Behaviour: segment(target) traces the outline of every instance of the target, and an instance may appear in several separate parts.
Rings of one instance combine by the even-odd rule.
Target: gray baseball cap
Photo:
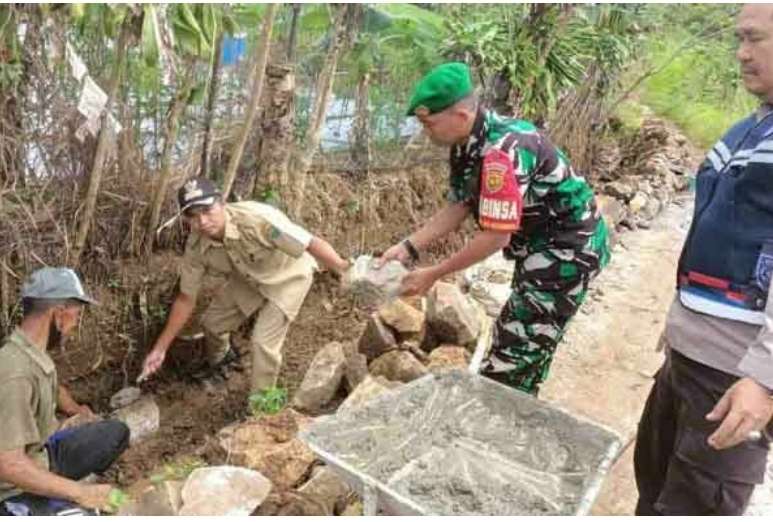
[[[75,299],[88,304],[98,304],[96,300],[86,294],[79,278],[72,269],[63,267],[44,267],[33,272],[23,284],[21,294],[22,298],[51,299]]]

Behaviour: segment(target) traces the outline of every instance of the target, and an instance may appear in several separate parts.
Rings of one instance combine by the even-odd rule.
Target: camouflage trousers
[[[573,251],[547,250],[516,258],[516,265],[513,280],[513,291],[495,323],[491,350],[481,367],[481,374],[504,384],[536,396],[539,390],[539,385],[546,380],[555,350],[563,335],[569,321],[575,314],[584,300],[591,281],[607,263],[609,258],[608,248],[605,243],[601,250]]]

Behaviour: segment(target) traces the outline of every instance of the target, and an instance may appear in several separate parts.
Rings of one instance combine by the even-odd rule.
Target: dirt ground
[[[84,320],[79,338],[53,354],[60,370],[60,380],[70,386],[78,400],[90,404],[95,411],[107,413],[109,396],[136,379],[144,356],[162,326],[175,292],[177,252],[167,251],[155,255],[142,264],[128,265],[117,259],[111,266],[110,276],[94,289],[103,306],[90,311]],[[143,392],[154,394],[161,411],[161,430],[127,451],[107,477],[125,488],[145,479],[168,463],[187,455],[215,463],[218,457],[214,435],[223,427],[247,416],[249,353],[242,347],[244,371],[231,373],[227,381],[211,384],[190,381],[189,374],[201,359],[201,346],[195,342],[177,342],[171,351],[167,363],[158,376],[143,384]],[[415,228],[442,204],[447,182],[444,162],[407,171],[382,172],[367,181],[354,182],[341,174],[317,174],[304,213],[306,227],[328,240],[343,254],[379,253]],[[653,308],[651,317],[663,319],[663,298],[652,304],[645,298],[626,309],[617,309],[607,296],[629,293],[631,288],[615,278],[597,286],[596,297],[567,337],[545,396],[593,417],[593,405],[617,404],[621,407],[599,414],[599,420],[624,418],[626,428],[638,413],[642,394],[648,389],[652,362],[640,369],[627,367],[625,376],[613,368],[609,377],[602,366],[595,366],[599,357],[619,361],[630,356],[630,339],[612,333],[627,324],[626,331],[657,330],[656,318],[644,325],[636,307]],[[351,299],[338,293],[338,283],[327,273],[317,275],[314,285],[288,335],[279,385],[286,387],[292,397],[315,353],[329,341],[355,342],[365,324],[366,314],[352,306]],[[642,262],[636,249],[621,252],[610,268],[620,262],[643,290],[656,280],[664,287],[671,286],[662,273],[672,273],[671,267],[653,262],[666,259],[658,246],[671,233],[666,229],[650,240],[651,251]],[[598,514],[620,514],[628,509],[630,470],[621,464],[603,494]],[[430,259],[457,249],[463,243],[463,234],[458,234],[428,253]],[[632,343],[643,350],[652,348],[649,337]],[[600,400],[595,385],[606,381],[604,400]],[[233,340],[238,351],[244,343],[243,332]],[[600,338],[595,325],[606,325],[607,335]],[[597,377],[589,380],[579,378],[589,373]],[[634,271],[648,267],[641,277]],[[634,384],[625,379],[638,374]],[[199,304],[199,311],[207,304],[204,298]],[[593,380],[592,390],[582,386]],[[625,491],[614,489],[619,482]]]
[[[142,360],[162,326],[175,292],[177,261],[180,252],[166,251],[152,256],[145,264],[132,265],[117,259],[106,271],[110,274],[101,285],[90,285],[102,305],[92,308],[84,318],[79,336],[52,354],[60,370],[60,380],[69,386],[78,400],[88,404],[98,413],[108,413],[110,396],[124,386],[132,385],[140,370]],[[125,487],[146,477],[180,456],[193,455],[208,461],[215,453],[214,435],[224,426],[247,416],[247,400],[250,359],[244,335],[249,329],[248,323],[234,338],[234,345],[242,355],[243,372],[231,371],[226,382],[206,383],[192,381],[190,374],[201,361],[202,347],[199,341],[175,343],[170,351],[166,364],[156,377],[142,384],[143,393],[153,393],[161,412],[161,428],[157,433],[127,451],[107,477]],[[417,226],[442,204],[446,185],[445,163],[434,166],[380,173],[367,182],[354,182],[339,174],[318,174],[305,209],[305,222],[310,230],[330,241],[342,255],[378,254]],[[367,314],[355,308],[349,297],[338,293],[338,282],[329,273],[318,273],[310,292],[288,335],[279,383],[293,396],[316,352],[331,340],[354,344],[364,327]],[[463,238],[460,234],[438,248],[429,251],[429,260],[459,246]],[[207,304],[206,291],[196,310],[203,311]],[[195,319],[186,329],[189,334],[197,330]],[[220,283],[211,280],[210,289]]]

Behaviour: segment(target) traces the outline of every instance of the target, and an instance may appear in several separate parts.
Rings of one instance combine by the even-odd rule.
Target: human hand
[[[431,289],[435,282],[440,278],[435,267],[417,269],[405,275],[402,280],[399,294],[403,296],[425,295]]]
[[[110,484],[82,484],[79,489],[73,501],[80,506],[88,509],[97,510],[108,512],[114,512],[117,508],[111,500],[111,492],[115,489]]]
[[[67,429],[98,421],[101,419],[101,418],[88,409],[88,411],[83,413],[79,413],[71,416],[64,420],[59,428],[61,430]]]
[[[405,245],[401,242],[394,245],[384,252],[381,257],[376,260],[374,264],[377,269],[379,269],[389,261],[396,260],[405,265],[410,261],[411,257]]]
[[[165,359],[166,352],[166,348],[157,345],[147,355],[143,363],[143,369],[136,382],[139,383],[145,380],[160,369]]]
[[[773,399],[771,399],[767,390],[750,378],[746,377],[739,380],[728,389],[715,406],[705,417],[710,421],[722,421],[720,425],[708,438],[708,444],[718,450],[734,446],[746,440],[753,431],[762,430],[770,420],[773,415]]]

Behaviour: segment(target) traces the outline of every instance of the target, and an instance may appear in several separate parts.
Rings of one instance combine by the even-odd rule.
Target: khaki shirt
[[[0,350],[0,417],[2,424],[0,431],[0,452],[24,448],[25,454],[45,469],[49,469],[48,456],[43,444],[56,431],[58,424],[55,415],[58,388],[56,371],[53,361],[46,352],[33,345],[18,327],[8,338]],[[0,481],[0,500],[22,493],[10,484]]]
[[[222,244],[192,231],[188,238],[180,269],[180,291],[195,299],[202,285],[202,279],[205,274],[228,277],[227,290],[245,315],[251,315],[261,303],[261,296],[273,303],[291,320],[295,318],[303,302],[316,262],[306,251],[313,237],[309,232],[291,222],[282,212],[272,206],[256,202],[249,201],[225,204],[225,234]]]

